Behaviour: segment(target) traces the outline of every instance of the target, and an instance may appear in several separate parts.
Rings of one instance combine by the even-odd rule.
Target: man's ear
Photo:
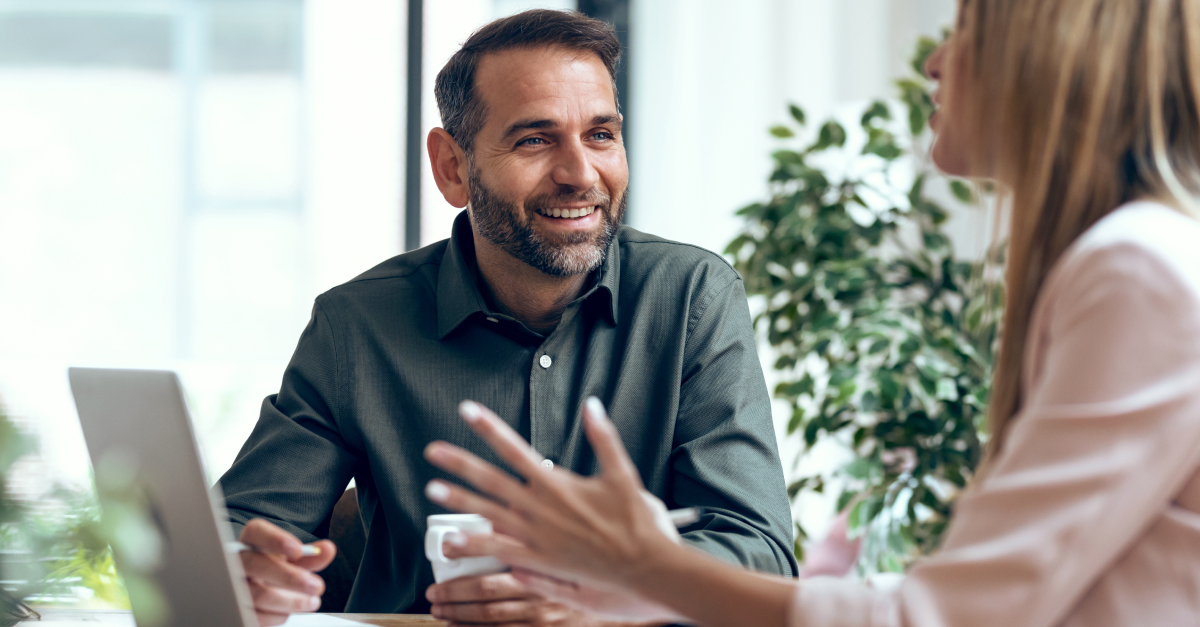
[[[443,128],[433,128],[427,138],[427,150],[436,184],[446,201],[454,207],[461,209],[468,204],[470,196],[468,181],[464,178],[467,162],[465,154],[454,139]]]

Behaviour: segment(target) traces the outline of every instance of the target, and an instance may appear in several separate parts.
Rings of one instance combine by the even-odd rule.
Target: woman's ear
[[[469,182],[462,177],[467,163],[465,154],[454,139],[443,128],[433,128],[427,138],[427,149],[435,181],[439,190],[447,202],[454,207],[461,209],[468,204],[470,196]]]

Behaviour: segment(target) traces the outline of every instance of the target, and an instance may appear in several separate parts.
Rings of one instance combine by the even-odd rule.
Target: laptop
[[[238,554],[225,551],[232,537],[219,487],[208,488],[177,374],[167,371],[70,368],[69,380],[94,469],[111,468],[114,459],[133,472],[134,485],[145,495],[149,516],[162,541],[161,558],[148,575],[168,607],[166,622],[156,621],[155,600],[150,594],[135,587],[128,590],[135,620],[139,626],[178,627],[259,627]],[[293,615],[286,626],[346,625],[359,624],[326,615]],[[113,555],[119,571],[133,572],[121,555]]]

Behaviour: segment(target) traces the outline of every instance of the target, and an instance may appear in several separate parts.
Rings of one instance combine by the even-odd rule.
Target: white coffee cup
[[[492,532],[492,522],[477,514],[443,514],[427,516],[428,527],[425,537],[425,553],[432,565],[435,581],[439,583],[466,576],[474,576],[504,572],[508,570],[507,566],[493,557],[478,557],[450,559],[444,555],[443,544],[446,534],[454,531],[470,534],[484,534]]]

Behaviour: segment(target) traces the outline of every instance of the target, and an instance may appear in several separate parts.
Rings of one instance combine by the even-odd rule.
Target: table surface
[[[22,625],[48,627],[82,627],[88,625],[110,625],[126,627],[134,627],[132,615],[129,611],[113,610],[90,610],[55,608],[36,608],[43,620],[30,619],[19,624]],[[384,627],[440,627],[446,625],[443,621],[435,619],[428,615],[368,614],[330,614],[328,615],[363,624]]]

